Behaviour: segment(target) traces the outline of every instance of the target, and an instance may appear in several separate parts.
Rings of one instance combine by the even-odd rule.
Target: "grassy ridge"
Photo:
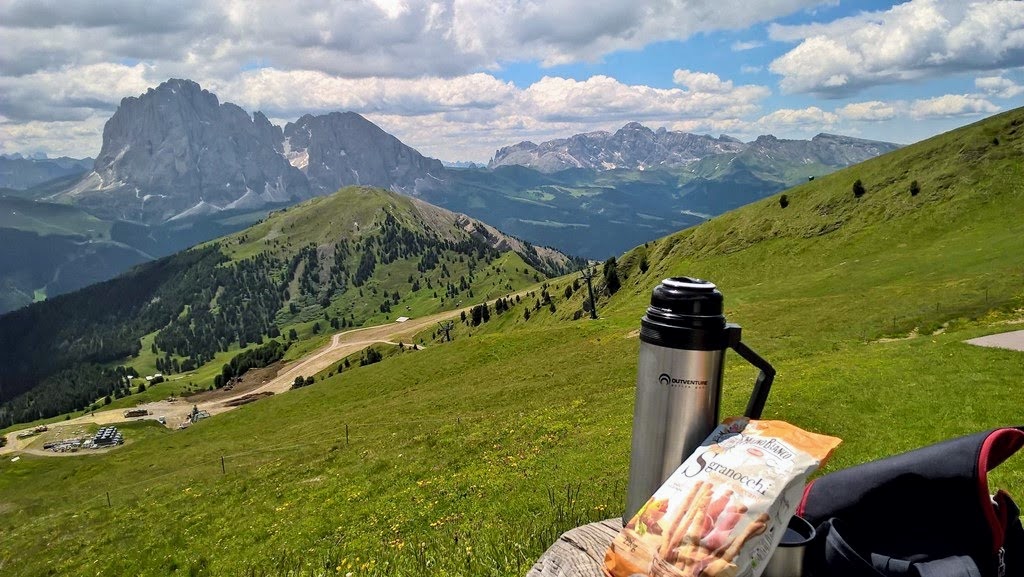
[[[18,574],[285,574],[298,568],[312,574],[521,575],[562,529],[621,513],[627,470],[639,319],[654,284],[667,275],[694,274],[715,280],[726,295],[727,316],[744,327],[744,339],[780,371],[765,415],[844,438],[830,471],[953,436],[1020,421],[1023,354],[970,346],[961,341],[978,335],[1024,327],[1024,203],[1022,111],[1014,111],[787,191],[789,208],[771,198],[632,251],[619,259],[622,290],[600,302],[601,319],[573,321],[586,289],[563,296],[568,279],[557,279],[548,286],[557,310],[535,309],[533,295],[477,328],[459,324],[452,343],[431,342],[423,351],[390,357],[198,424],[183,432],[141,436],[129,446],[101,457],[59,459],[25,456],[18,463],[0,462],[0,564]],[[744,407],[754,371],[732,353],[728,354],[723,414],[738,413]],[[991,483],[1024,498],[1024,457],[1015,457],[990,476]],[[855,200],[850,184],[859,177],[869,192]],[[910,197],[909,181],[919,180],[922,194]]]

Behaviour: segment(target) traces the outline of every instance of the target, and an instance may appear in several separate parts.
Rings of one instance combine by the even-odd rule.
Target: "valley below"
[[[247,399],[263,397],[289,392],[298,377],[316,375],[336,363],[375,344],[399,345],[403,339],[412,345],[411,337],[434,326],[439,322],[469,311],[471,306],[464,309],[439,313],[427,317],[351,330],[331,335],[329,344],[279,368],[273,377],[246,387],[239,387],[228,390],[220,389],[187,397],[176,397],[137,404],[130,408],[148,411],[149,415],[141,418],[155,420],[160,417],[166,420],[165,426],[173,429],[185,422],[194,410],[204,411],[213,416],[241,407]],[[140,420],[126,417],[124,408],[97,411],[56,423],[53,429],[77,428],[84,424],[107,425]],[[19,439],[17,435],[32,430],[28,428],[7,432],[7,444],[0,448],[0,454],[22,452],[44,456],[79,456],[75,453],[60,453],[28,448],[33,438]],[[185,374],[171,377],[175,380],[187,379],[190,375]]]

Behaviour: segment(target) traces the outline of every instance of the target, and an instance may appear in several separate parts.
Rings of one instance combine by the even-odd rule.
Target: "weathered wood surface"
[[[614,518],[578,527],[563,534],[538,560],[527,574],[527,577],[603,577],[602,569],[605,553],[614,537],[620,532],[622,525],[621,518]]]

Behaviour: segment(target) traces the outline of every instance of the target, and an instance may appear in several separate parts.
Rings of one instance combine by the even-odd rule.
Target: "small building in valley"
[[[116,427],[103,427],[97,431],[92,440],[92,445],[95,447],[106,447],[123,444],[124,440],[122,434],[118,431]]]

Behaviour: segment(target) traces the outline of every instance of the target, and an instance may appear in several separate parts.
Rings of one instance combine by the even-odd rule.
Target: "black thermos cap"
[[[674,348],[697,350],[711,350],[724,349],[730,340],[723,311],[723,296],[713,283],[703,279],[688,277],[673,277],[664,280],[654,288],[651,298],[651,304],[641,322],[641,340],[653,344]]]

